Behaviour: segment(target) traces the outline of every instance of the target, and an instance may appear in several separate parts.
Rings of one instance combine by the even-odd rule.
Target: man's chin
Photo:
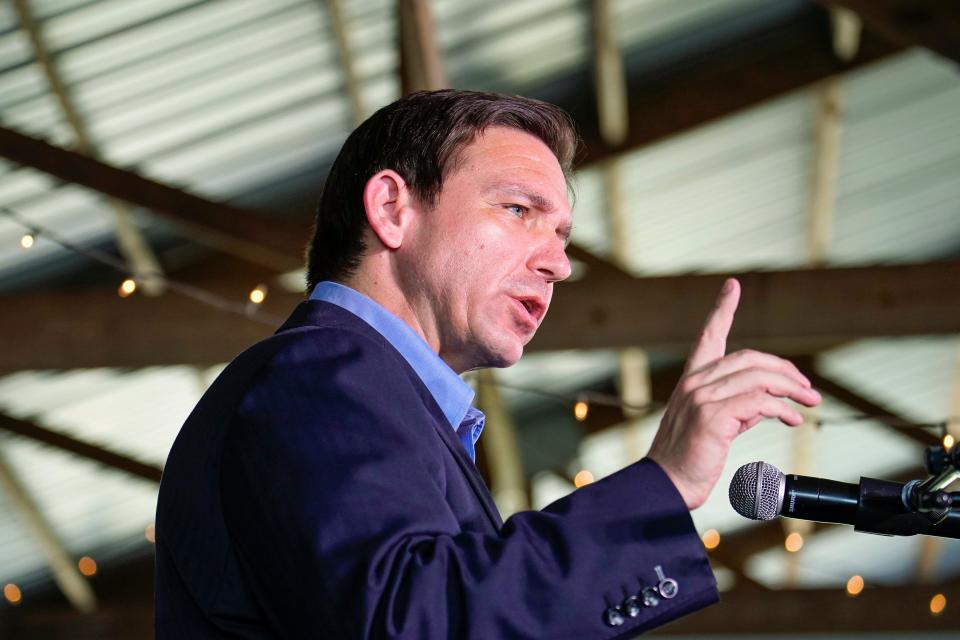
[[[508,368],[512,366],[518,362],[522,356],[522,348],[520,354],[514,357],[504,358],[497,361],[496,364],[490,365],[493,368]]]
[[[507,368],[515,364],[522,357],[526,341],[519,340],[507,342],[500,340],[498,344],[492,345],[485,351],[483,368]]]

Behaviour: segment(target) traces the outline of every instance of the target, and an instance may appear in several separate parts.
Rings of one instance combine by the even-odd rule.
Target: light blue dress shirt
[[[474,395],[473,389],[456,374],[427,344],[410,326],[375,301],[347,286],[329,281],[322,281],[315,286],[309,299],[326,301],[347,310],[363,320],[381,334],[407,361],[433,396],[447,420],[455,431],[471,459],[475,461],[475,445],[483,429],[485,417],[481,411],[471,406]]]

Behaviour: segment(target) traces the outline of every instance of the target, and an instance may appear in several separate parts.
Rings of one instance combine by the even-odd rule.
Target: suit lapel
[[[418,389],[427,409],[433,417],[434,427],[440,438],[456,461],[471,488],[496,531],[502,527],[503,521],[490,493],[476,467],[443,414],[435,399],[406,360],[397,352],[398,357],[405,367]],[[337,325],[350,325],[355,328],[359,327],[381,338],[386,348],[395,350],[392,345],[367,323],[350,312],[330,303],[313,300],[308,300],[299,305],[277,333],[282,333],[306,325],[324,326]]]
[[[499,531],[503,524],[499,511],[494,502],[491,494],[474,463],[467,454],[462,444],[457,438],[437,406],[435,413],[439,414],[439,419],[434,420],[434,426],[440,437],[460,467],[467,481],[493,525],[495,530]]]

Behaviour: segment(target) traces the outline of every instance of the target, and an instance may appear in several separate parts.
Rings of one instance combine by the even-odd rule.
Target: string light
[[[944,449],[949,450],[954,446],[955,442],[954,436],[950,434],[945,434],[942,440],[942,444]]]
[[[849,596],[854,597],[858,596],[862,591],[864,587],[864,581],[862,577],[858,575],[851,576],[846,584],[846,592]]]
[[[709,550],[716,549],[720,543],[720,533],[715,529],[708,529],[702,536],[702,541],[705,548]]]
[[[22,236],[20,240],[20,247],[26,250],[30,249],[34,246],[35,242],[35,235],[28,233]]]
[[[585,469],[578,471],[574,478],[574,484],[576,488],[580,488],[594,482],[594,475],[588,470]]]
[[[580,401],[587,402],[589,411],[589,404],[621,408],[643,415],[650,413],[666,403],[651,403],[647,405],[637,405],[625,403],[617,396],[592,390],[576,392],[576,394],[555,392],[535,387],[498,382],[492,383],[480,381],[479,385],[491,384],[501,389],[507,389],[536,395],[555,400],[560,404],[568,408]]]
[[[145,538],[149,543],[154,544],[156,540],[155,535],[155,525],[152,523],[145,528]]]
[[[88,577],[95,575],[97,571],[97,564],[94,559],[88,556],[82,556],[78,562],[78,567],[81,574]]]
[[[575,417],[577,421],[581,422],[585,421],[588,415],[589,411],[589,404],[585,400],[581,399],[574,404],[573,412]]]
[[[13,605],[17,605],[21,603],[22,599],[22,595],[21,591],[17,585],[12,583],[7,583],[3,589],[3,593],[6,600]]]
[[[931,599],[929,605],[929,609],[932,615],[936,616],[941,614],[945,609],[947,602],[946,597],[941,593],[936,593]]]
[[[803,547],[804,541],[802,535],[796,532],[791,532],[786,538],[784,544],[786,551],[792,553],[796,553]]]
[[[127,278],[122,282],[118,288],[118,295],[122,298],[126,298],[133,294],[136,291],[137,287],[136,281],[130,278]]]
[[[267,295],[268,287],[264,284],[258,284],[249,294],[249,299],[252,304],[259,305],[263,303]]]
[[[223,311],[240,315],[269,326],[273,329],[282,324],[285,318],[263,312],[255,306],[251,309],[249,301],[238,302],[230,300],[206,290],[168,277],[161,273],[139,273],[138,277],[154,279],[164,284],[167,289],[213,308]],[[14,211],[7,207],[0,206],[0,213],[29,232],[35,238],[42,235],[55,244],[75,254],[103,265],[123,274],[129,273],[129,267],[124,261],[106,252],[93,248],[80,247],[65,239],[49,229],[39,227],[22,218]]]
[[[213,308],[227,312],[241,315],[274,328],[283,323],[285,318],[263,312],[259,307],[266,297],[267,285],[259,285],[250,292],[248,300],[243,303],[238,303],[198,287],[172,279],[160,273],[145,273],[138,276],[159,280],[170,290]],[[28,231],[21,239],[21,246],[28,244],[32,247],[38,237],[42,235],[55,244],[78,255],[107,266],[121,273],[129,273],[129,268],[123,261],[105,252],[94,249],[80,247],[60,237],[56,233],[28,222],[10,208],[0,206],[0,213]],[[643,414],[649,414],[665,405],[661,402],[640,406],[625,403],[616,396],[590,390],[575,397],[574,414],[578,421],[585,420],[590,409],[585,394],[589,393],[589,402],[599,405],[617,407]],[[943,428],[948,423],[960,420],[960,416],[952,416],[943,421],[932,423],[920,423],[910,422],[886,415],[853,414],[817,420],[816,426],[832,425],[865,420],[876,420],[893,427],[918,428]],[[545,390],[501,383],[495,383],[498,387],[530,393],[553,398],[565,403],[571,402],[571,395],[551,392]],[[136,282],[128,278],[117,292],[122,297],[128,297],[136,288]],[[130,288],[126,294],[123,288]],[[263,298],[256,302],[262,293]]]
[[[536,395],[554,400],[568,407],[573,406],[575,418],[578,410],[577,405],[581,402],[585,404],[587,413],[591,404],[613,407],[636,412],[643,415],[652,413],[666,406],[666,402],[655,402],[645,405],[636,405],[623,402],[617,396],[591,390],[571,393],[560,393],[534,387],[500,382],[491,383],[482,381],[478,384],[491,384],[501,389],[507,389]],[[815,422],[816,427],[843,425],[852,422],[875,420],[892,427],[921,429],[942,428],[946,421],[960,421],[960,416],[949,418],[945,421],[926,423],[909,422],[897,419],[885,414],[850,414],[836,416],[829,419],[820,419]]]

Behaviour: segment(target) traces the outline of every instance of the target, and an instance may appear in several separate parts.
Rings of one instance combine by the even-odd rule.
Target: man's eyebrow
[[[556,205],[548,198],[542,194],[515,183],[502,182],[498,182],[490,185],[486,191],[517,195],[523,197],[538,209],[545,211],[552,211],[556,209]]]

